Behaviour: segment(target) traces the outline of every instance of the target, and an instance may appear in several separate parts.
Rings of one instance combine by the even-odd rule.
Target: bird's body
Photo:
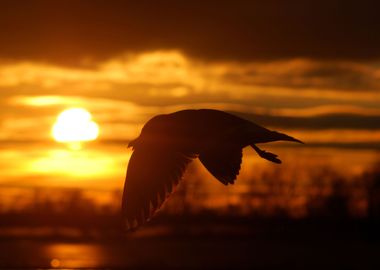
[[[133,151],[128,167],[122,205],[128,228],[134,228],[148,220],[161,205],[168,195],[172,192],[173,188],[180,180],[187,166],[194,158],[198,157],[202,163],[214,177],[224,184],[233,183],[239,173],[242,156],[242,149],[247,146],[252,146],[261,157],[276,163],[281,163],[276,155],[259,149],[255,144],[281,140],[301,142],[287,135],[269,130],[254,123],[231,114],[216,110],[203,109],[201,110],[184,110],[169,114],[155,116],[145,124],[139,137],[130,142],[129,146],[133,147]]]

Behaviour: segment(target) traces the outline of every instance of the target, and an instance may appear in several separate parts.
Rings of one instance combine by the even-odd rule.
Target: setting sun
[[[99,128],[97,124],[93,121],[90,113],[86,110],[82,108],[70,108],[60,113],[52,129],[52,135],[55,140],[59,142],[64,142],[71,143],[87,141],[95,140],[98,136],[99,132]]]

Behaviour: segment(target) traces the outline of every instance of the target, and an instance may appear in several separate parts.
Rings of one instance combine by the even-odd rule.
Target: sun
[[[99,128],[97,124],[92,119],[91,113],[82,108],[71,108],[65,110],[59,114],[55,123],[52,129],[52,136],[57,142],[61,142],[68,143],[72,145],[76,144],[80,146],[81,142],[94,140],[98,137],[99,133]]]

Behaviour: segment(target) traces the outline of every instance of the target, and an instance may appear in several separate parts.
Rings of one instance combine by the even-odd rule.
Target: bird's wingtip
[[[136,231],[136,230],[139,226],[139,225],[136,219],[128,220],[130,219],[125,219],[125,228],[127,232],[132,232]]]

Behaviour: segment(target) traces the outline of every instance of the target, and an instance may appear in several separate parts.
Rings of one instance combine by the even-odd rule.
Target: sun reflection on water
[[[50,266],[54,268],[79,268],[98,267],[104,264],[104,259],[103,253],[101,247],[96,245],[84,244],[78,244],[60,243],[58,244],[52,244],[47,246],[44,252],[46,257],[50,258]]]

